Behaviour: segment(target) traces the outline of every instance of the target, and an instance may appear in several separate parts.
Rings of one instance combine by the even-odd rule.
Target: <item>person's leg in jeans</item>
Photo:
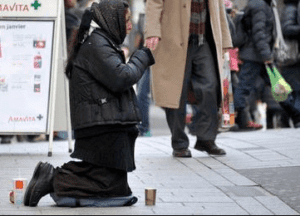
[[[237,119],[236,117],[236,122],[240,128],[240,129],[253,128],[250,126],[254,126],[248,124],[252,121],[250,115],[249,109],[249,105],[247,101],[248,98],[252,90],[253,91],[255,87],[255,82],[257,78],[260,74],[262,72],[260,71],[264,69],[264,64],[250,61],[244,61],[244,63],[242,64],[239,76],[239,82],[238,86],[235,91],[234,97],[234,101],[235,109],[237,110],[238,114]]]
[[[150,91],[150,68],[147,68],[143,76],[137,85],[137,94],[138,104],[140,108],[142,115],[142,123],[138,125],[138,127],[141,136],[151,136],[150,130],[149,117],[149,113],[150,99],[149,95]]]

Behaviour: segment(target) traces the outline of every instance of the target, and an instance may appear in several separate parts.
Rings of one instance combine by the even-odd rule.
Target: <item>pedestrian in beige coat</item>
[[[223,52],[232,47],[231,37],[228,26],[224,4],[224,0],[148,0],[146,6],[146,14],[145,35],[147,47],[153,50],[156,59],[156,63],[152,68],[152,93],[157,106],[165,108],[168,124],[172,134],[172,139],[173,155],[176,157],[191,157],[188,138],[184,131],[185,125],[185,109],[188,95],[188,91],[191,87],[195,96],[197,113],[193,118],[196,123],[196,130],[197,142],[195,146],[197,150],[205,151],[210,154],[221,155],[227,154],[224,150],[217,147],[215,143],[218,127],[218,107],[221,103],[221,87],[220,76],[223,66]]]

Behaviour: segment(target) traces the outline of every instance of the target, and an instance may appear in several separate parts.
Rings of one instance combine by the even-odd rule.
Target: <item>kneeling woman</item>
[[[122,50],[120,46],[133,26],[130,20],[131,14],[127,3],[119,0],[103,0],[99,3],[94,3],[89,11],[86,11],[83,17],[74,49],[67,66],[66,73],[70,82],[70,93],[72,126],[75,132],[75,149],[71,156],[82,161],[71,161],[60,167],[54,168],[51,164],[39,162],[35,169],[31,180],[25,193],[24,204],[28,206],[36,206],[42,197],[50,193],[55,202],[61,206],[122,206],[134,204],[138,199],[133,196],[127,180],[127,173],[135,170],[134,151],[135,141],[138,135],[136,124],[141,121],[141,114],[138,108],[136,97],[133,87],[141,78],[146,68],[154,64],[154,59],[151,52],[148,48],[143,48],[134,52],[127,64]]]

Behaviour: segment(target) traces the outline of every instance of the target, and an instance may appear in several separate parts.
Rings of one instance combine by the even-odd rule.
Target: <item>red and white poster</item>
[[[37,132],[44,133],[47,129],[47,124],[49,100],[50,82],[52,63],[52,47],[53,41],[54,21],[7,21],[0,21],[0,111],[0,131],[9,133],[26,132]]]

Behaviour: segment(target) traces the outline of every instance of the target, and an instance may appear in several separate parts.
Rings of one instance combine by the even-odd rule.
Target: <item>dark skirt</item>
[[[119,197],[130,196],[132,193],[127,180],[127,172],[122,170],[116,169],[97,166],[86,162],[76,162],[72,161],[65,164],[60,168],[57,168],[54,174],[53,182],[54,192],[56,196],[61,197],[87,198],[96,197]]]
[[[134,153],[135,141],[138,135],[138,128],[134,125],[112,125],[108,126],[96,126],[75,131],[75,135],[76,139],[75,144],[75,149],[70,157],[82,160],[82,162],[76,162],[72,161],[63,165],[61,168],[57,168],[54,175],[53,182],[55,196],[60,197],[87,198],[96,197],[123,197],[130,196],[132,193],[128,185],[127,176],[127,172],[133,171],[135,168]]]
[[[138,135],[138,130],[136,126],[114,126],[114,128],[103,127],[94,127],[87,130],[86,128],[84,133],[82,129],[79,134],[77,131],[77,137],[75,143],[75,149],[71,156],[73,158],[80,159],[84,161],[98,166],[117,169],[123,170],[129,172],[130,172],[136,169],[134,155],[135,142]],[[88,136],[84,136],[84,134],[90,134]]]

